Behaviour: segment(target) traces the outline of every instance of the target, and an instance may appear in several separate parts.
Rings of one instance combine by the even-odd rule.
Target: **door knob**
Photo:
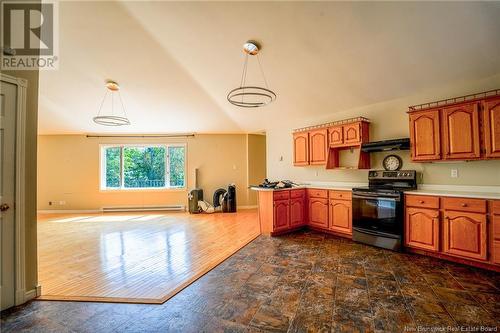
[[[11,207],[7,204],[5,203],[1,205],[0,206],[0,211],[4,212],[5,211],[6,211]]]

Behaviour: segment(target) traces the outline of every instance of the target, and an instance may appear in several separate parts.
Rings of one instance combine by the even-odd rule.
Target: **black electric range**
[[[385,171],[381,170],[371,170],[368,175],[369,185],[368,187],[353,188],[352,193],[353,240],[359,242],[397,251],[401,250],[402,247],[404,227],[404,191],[417,189],[416,170]]]

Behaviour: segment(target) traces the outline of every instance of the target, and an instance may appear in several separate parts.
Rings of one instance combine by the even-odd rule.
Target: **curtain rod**
[[[194,134],[166,134],[164,135],[86,135],[87,138],[182,138],[193,137],[196,135]]]

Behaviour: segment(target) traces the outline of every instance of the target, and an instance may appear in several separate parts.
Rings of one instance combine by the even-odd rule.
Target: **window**
[[[161,145],[143,146],[121,145],[119,146],[101,146],[101,189],[150,189],[181,188],[185,187],[185,145]]]

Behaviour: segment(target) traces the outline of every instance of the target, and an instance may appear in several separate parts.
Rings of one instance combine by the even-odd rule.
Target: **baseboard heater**
[[[113,206],[103,207],[101,208],[102,212],[119,212],[142,211],[185,211],[185,206],[183,205],[160,205],[156,206]]]

